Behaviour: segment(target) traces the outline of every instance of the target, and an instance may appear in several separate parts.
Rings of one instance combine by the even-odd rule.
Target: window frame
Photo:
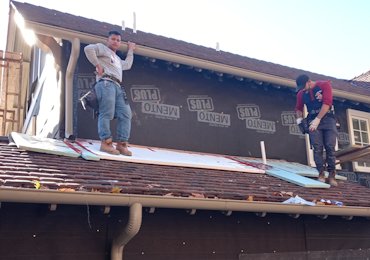
[[[366,121],[368,138],[370,138],[370,112],[366,112],[352,109],[347,109],[347,115],[348,131],[350,143],[351,146],[356,146],[355,141],[354,129],[353,124],[353,118]],[[358,161],[353,161],[352,164],[353,170],[359,172],[370,172],[370,164],[369,166],[365,166],[359,165]],[[370,144],[370,139],[369,142]]]

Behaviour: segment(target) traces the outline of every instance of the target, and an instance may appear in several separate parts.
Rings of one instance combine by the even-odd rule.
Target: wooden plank
[[[102,159],[141,163],[174,166],[209,169],[225,170],[230,171],[250,173],[265,173],[265,171],[249,165],[242,164],[236,161],[224,157],[211,154],[200,153],[161,148],[130,145],[129,149],[133,152],[133,156],[113,155],[100,151],[100,141],[79,139],[77,141],[87,149],[98,156]]]
[[[32,136],[15,132],[11,132],[11,137],[17,146],[18,148],[30,151],[45,153],[50,154],[66,156],[71,157],[75,157],[75,158],[80,156],[80,154],[66,145],[63,141],[54,139]]]
[[[270,169],[266,170],[266,174],[295,184],[301,186],[309,188],[330,188],[330,185],[313,179],[302,176],[299,175],[291,172],[276,168],[272,168],[274,169]]]
[[[342,149],[335,152],[336,156],[341,156],[345,155],[350,154],[355,151],[364,150],[365,150],[370,147],[370,145],[363,146],[357,145],[350,145]]]
[[[356,145],[352,145],[354,146],[349,146],[344,149],[341,150],[336,152],[336,157],[340,164],[341,163],[351,161],[361,161],[370,162],[370,145],[362,146]]]

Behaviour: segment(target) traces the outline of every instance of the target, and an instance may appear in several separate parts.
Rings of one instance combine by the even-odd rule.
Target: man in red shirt
[[[328,181],[331,186],[338,186],[337,182],[335,179],[336,172],[335,167],[336,158],[335,157],[335,148],[337,135],[336,121],[332,109],[333,98],[331,85],[330,81],[319,81],[315,82],[311,80],[307,75],[303,74],[296,78],[297,90],[298,90],[295,110],[297,118],[297,124],[302,123],[304,105],[306,105],[308,113],[307,117],[309,125],[309,132],[310,142],[313,149],[314,159],[317,169],[319,173],[318,180],[325,183],[325,168],[329,173]],[[324,158],[324,147],[327,155]]]

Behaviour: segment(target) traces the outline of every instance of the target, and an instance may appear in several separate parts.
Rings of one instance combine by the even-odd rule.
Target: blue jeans
[[[314,159],[316,165],[316,169],[320,172],[324,170],[326,165],[327,165],[326,171],[331,172],[335,171],[335,165],[336,161],[335,154],[335,148],[337,136],[338,135],[336,125],[336,121],[333,114],[327,114],[322,118],[318,127],[315,131],[309,133],[310,141],[311,145],[313,149]],[[325,146],[326,154],[326,161],[324,158],[323,151]]]
[[[110,126],[110,121],[116,118],[117,120],[117,141],[123,141],[125,142],[129,140],[131,128],[131,122],[132,114],[130,106],[127,101],[126,93],[125,93],[123,88],[117,84],[111,81],[107,80],[100,80],[95,86],[95,88],[99,106],[98,125],[98,132],[100,140],[105,140],[112,137]]]

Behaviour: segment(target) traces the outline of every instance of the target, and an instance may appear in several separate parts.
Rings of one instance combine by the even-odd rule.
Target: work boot
[[[119,152],[121,154],[127,156],[132,156],[132,152],[128,150],[128,142],[117,142],[117,144],[116,148]]]
[[[335,179],[336,172],[334,171],[333,171],[329,173],[329,184],[332,186],[337,187],[338,185],[337,181]]]
[[[102,139],[101,144],[100,151],[101,151],[111,154],[115,155],[119,155],[120,153],[119,151],[115,149],[112,142],[112,138],[107,138],[109,139],[103,140]]]
[[[318,181],[326,183],[325,182],[325,173],[322,169],[322,171],[320,171],[318,177]]]

